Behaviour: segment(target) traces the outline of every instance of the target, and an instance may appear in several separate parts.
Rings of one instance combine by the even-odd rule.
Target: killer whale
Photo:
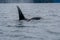
[[[27,21],[34,20],[40,20],[42,18],[40,17],[34,17],[30,19],[25,18],[25,17],[22,12],[20,8],[18,7],[20,6],[17,6],[19,18],[19,20],[29,20]]]

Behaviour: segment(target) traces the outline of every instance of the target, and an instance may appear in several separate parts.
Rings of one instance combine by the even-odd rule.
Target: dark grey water
[[[22,3],[18,4],[0,4],[0,40],[60,40],[60,4],[55,4],[57,3],[51,4],[53,3],[43,4],[44,3],[38,4],[34,4],[30,3],[32,4],[28,3],[30,4],[25,3]],[[22,20],[23,21],[18,21],[18,12],[16,6],[16,5],[20,5],[19,6],[24,14],[26,16],[24,17],[30,18],[38,16],[38,17],[42,17],[42,19],[37,21],[38,20],[33,20],[29,22]]]

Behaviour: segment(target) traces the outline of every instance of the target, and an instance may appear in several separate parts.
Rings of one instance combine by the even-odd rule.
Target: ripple
[[[51,34],[60,35],[60,33],[59,32],[55,32],[48,30],[47,32]]]
[[[33,26],[28,26],[18,25],[15,27],[19,27],[17,28],[22,27],[31,27]]]
[[[7,35],[10,37],[23,37],[23,35]]]
[[[0,34],[5,34],[2,32],[0,32]]]
[[[4,34],[1,28],[0,30],[0,34]]]
[[[7,27],[13,27],[11,25],[7,25]]]
[[[24,36],[24,38],[35,38],[37,37],[28,36]]]

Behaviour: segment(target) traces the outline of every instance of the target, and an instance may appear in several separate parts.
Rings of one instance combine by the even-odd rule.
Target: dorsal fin
[[[19,16],[19,20],[25,20],[25,18],[20,8],[19,7],[18,5],[17,7]]]

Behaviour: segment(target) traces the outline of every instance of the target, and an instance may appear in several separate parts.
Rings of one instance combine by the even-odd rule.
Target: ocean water
[[[36,4],[30,3],[8,3],[4,4],[5,3],[1,4],[0,5],[0,40],[60,40],[60,3],[34,3]],[[15,6],[19,6],[23,13],[25,17],[29,19],[33,17],[42,17],[42,19],[40,20],[32,20],[28,22],[29,21],[23,21],[25,20],[19,21],[18,18],[19,20],[18,15],[17,7]]]

